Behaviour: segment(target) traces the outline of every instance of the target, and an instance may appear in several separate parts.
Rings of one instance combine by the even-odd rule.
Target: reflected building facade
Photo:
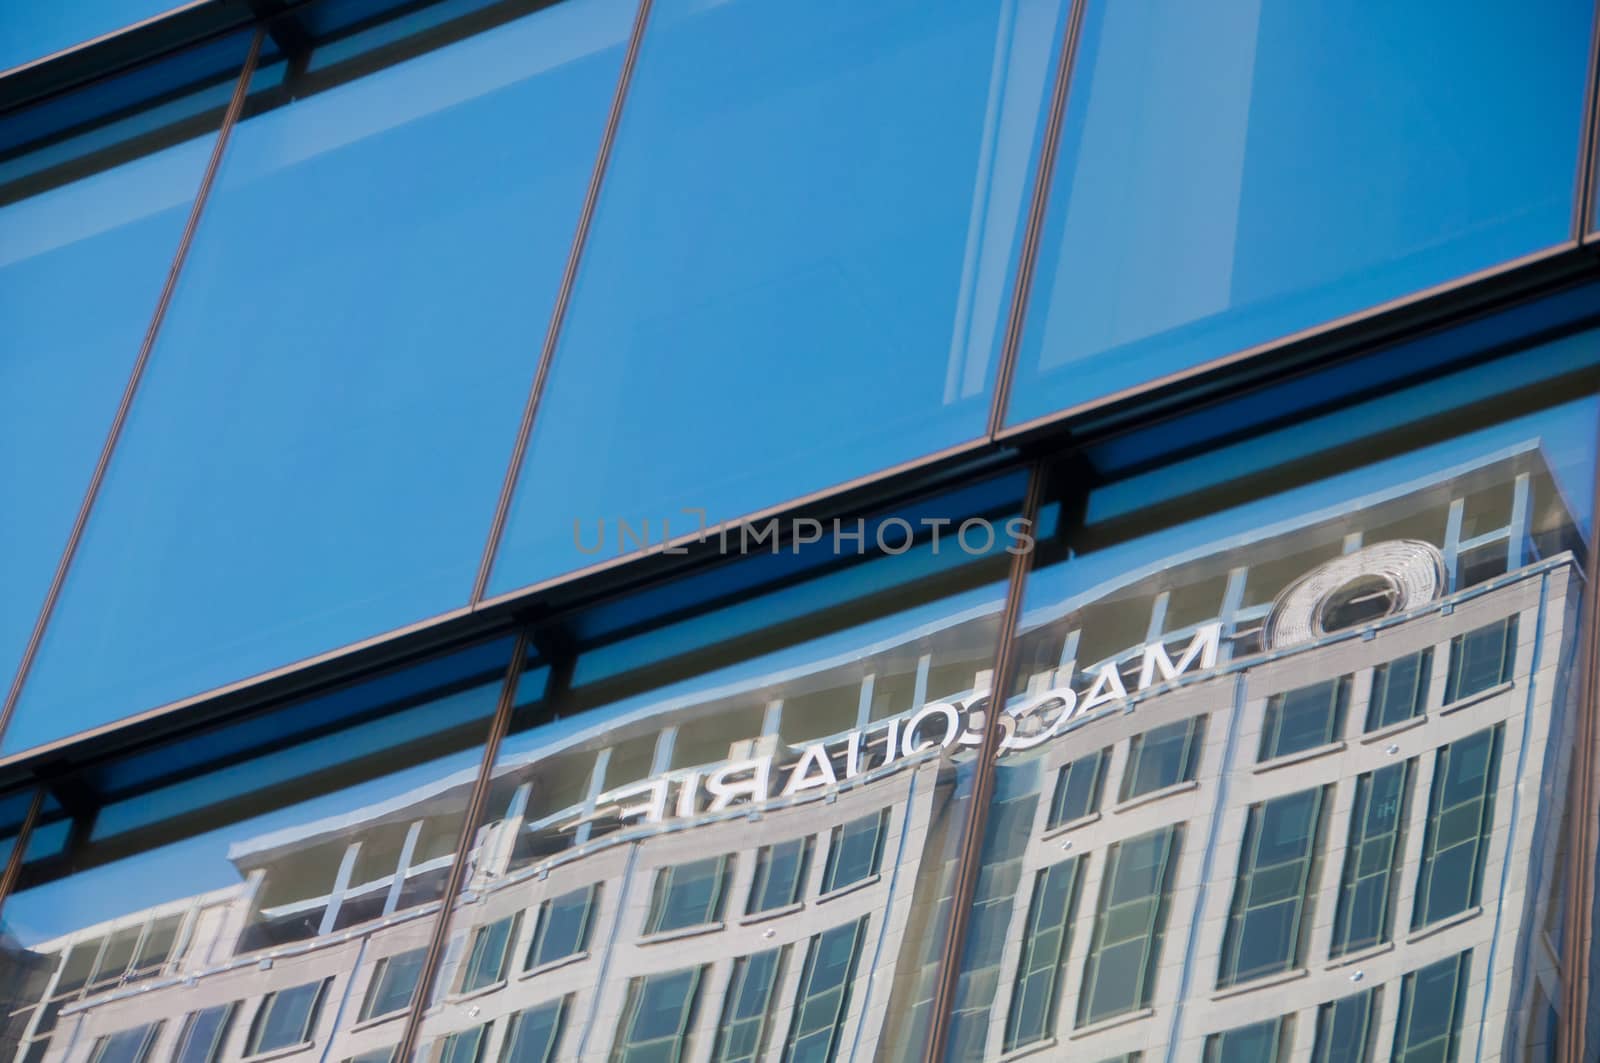
[[[1440,1060],[1481,1041],[1481,1058],[1545,1059],[1562,990],[1561,923],[1570,916],[1557,856],[1575,721],[1572,675],[1585,543],[1536,442],[1337,507],[1160,558],[1068,597],[1028,602],[1015,639],[1019,658],[949,1034],[951,1058]],[[948,917],[959,835],[993,664],[971,631],[993,621],[988,604],[791,666],[530,729],[497,760],[425,1011],[419,1051],[430,1060],[894,1060],[918,1058],[939,962],[936,923]],[[236,1060],[310,1051],[325,1060],[388,1060],[418,979],[476,773],[459,770],[373,803],[229,844],[236,883],[9,950],[10,1039],[29,1061]]]

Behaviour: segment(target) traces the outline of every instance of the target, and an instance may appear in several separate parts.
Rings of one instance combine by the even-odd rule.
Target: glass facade
[[[136,12],[89,4],[76,38],[159,16],[103,42],[0,75],[0,1053],[24,1063],[556,1063],[900,1063],[1577,1060],[1599,1059],[1600,685],[1594,681],[1594,499],[1600,466],[1600,262],[1586,246],[1600,126],[1591,4],[1555,0],[1512,12],[1477,3],[1363,11],[1275,0],[1186,8],[1093,0],[982,0],[954,5],[723,0],[315,0]],[[51,52],[49,17],[7,37],[3,48]]]

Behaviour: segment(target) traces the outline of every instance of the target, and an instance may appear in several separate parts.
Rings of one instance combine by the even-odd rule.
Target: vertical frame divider
[[[1597,745],[1600,741],[1600,650],[1600,594],[1595,593],[1600,574],[1600,554],[1592,534],[1584,565],[1585,587],[1581,613],[1583,633],[1575,673],[1580,686],[1572,767],[1568,786],[1567,865],[1563,872],[1567,880],[1568,917],[1565,923],[1559,967],[1563,1000],[1558,1020],[1563,1032],[1557,1056],[1560,1063],[1583,1063],[1588,1014],[1590,951],[1594,945],[1592,922],[1595,880],[1595,853],[1600,782],[1597,778]],[[1600,456],[1596,456],[1595,487],[1600,491]]]
[[[1600,7],[1597,8],[1592,18],[1590,45],[1580,139],[1571,232],[1572,241],[1581,243],[1593,225],[1592,203],[1595,195],[1596,152],[1600,145],[1600,78]]]
[[[530,442],[533,425],[550,372],[598,200],[637,61],[638,54],[653,0],[639,0],[610,108],[534,374],[469,599],[469,607],[475,607],[483,600],[509,515],[521,469]]]
[[[961,837],[949,927],[941,956],[937,984],[930,1016],[931,1026],[925,1063],[935,1063],[944,1059],[973,897],[977,886],[983,840],[995,779],[996,766],[1003,729],[1000,725],[1015,664],[1014,639],[1020,618],[1025,585],[1034,553],[1033,549],[1012,555],[1005,603],[1002,613],[988,703],[984,712],[984,731],[976,756],[970,807]],[[1031,468],[1021,517],[1030,534],[1035,530],[1046,479],[1044,462],[1036,462]]]
[[[994,393],[988,423],[987,436],[992,440],[1003,429],[1020,346],[1038,253],[1069,95],[1071,78],[1087,0],[1071,0],[1067,24],[1054,76],[1051,98],[1030,200],[1008,314],[1008,320],[997,367]]]
[[[519,632],[512,649],[512,656],[486,739],[478,774],[466,807],[453,861],[443,889],[440,905],[400,1039],[391,1058],[396,1063],[412,1059],[422,1022],[448,939],[454,907],[465,876],[468,852],[486,804],[501,744],[508,731],[526,658],[532,643],[524,629]]]
[[[42,810],[45,791],[43,784],[36,784],[29,807],[19,828],[12,851],[0,876],[0,912],[3,912],[4,903],[14,889],[20,874],[33,829]]]
[[[0,738],[6,733],[37,654],[102,486],[165,317],[233,129],[242,113],[266,33],[265,24],[257,23],[238,78],[224,115],[160,294],[81,503],[22,656],[0,710]]]

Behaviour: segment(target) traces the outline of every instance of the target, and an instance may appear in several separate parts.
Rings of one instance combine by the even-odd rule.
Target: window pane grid
[[[788,947],[781,947],[737,959],[731,975],[713,1059],[718,1063],[755,1063],[764,1053],[772,1024],[772,1005]]]
[[[1076,897],[1079,861],[1075,858],[1063,861],[1039,872],[1036,878],[1017,971],[1004,1043],[1005,1051],[1045,1038],[1053,1032],[1063,966],[1068,954]]]
[[[1416,653],[1378,666],[1374,669],[1373,680],[1365,731],[1369,732],[1420,716],[1425,709],[1431,673],[1432,650],[1425,649]]]
[[[1090,950],[1086,961],[1077,1024],[1083,1027],[1148,1005],[1153,989],[1153,973],[1158,961],[1163,938],[1174,859],[1181,843],[1181,827],[1169,827],[1116,845],[1109,853]]]
[[[1389,940],[1393,900],[1399,863],[1403,858],[1402,840],[1407,808],[1412,762],[1407,761],[1358,777],[1351,817],[1351,828],[1341,878],[1339,898],[1330,955],[1334,956]]]
[[[1500,728],[1494,727],[1440,749],[1436,757],[1435,772],[1411,926],[1414,930],[1461,912],[1477,903],[1494,811],[1494,792],[1498,775]]]
[[[1218,978],[1219,988],[1289,969],[1298,963],[1324,797],[1320,788],[1284,796],[1250,808]]]

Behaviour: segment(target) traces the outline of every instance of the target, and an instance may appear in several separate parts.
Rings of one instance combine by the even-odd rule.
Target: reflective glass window
[[[1175,858],[1181,849],[1182,830],[1172,826],[1117,844],[1108,853],[1078,1007],[1078,1026],[1090,1025],[1148,1005],[1165,935]]]
[[[427,949],[419,948],[390,957],[381,958],[376,963],[367,995],[363,1002],[360,1015],[361,1020],[392,1013],[407,1007],[413,998],[425,955]]]
[[[90,1051],[90,1063],[143,1063],[148,1058],[155,1039],[161,1028],[161,1023],[152,1023],[132,1028],[102,1037],[95,1042]]]
[[[448,23],[346,58],[338,41],[315,48],[309,65],[265,62],[253,80],[250,106],[232,135],[181,277],[5,747],[10,752],[294,663],[467,604],[609,107],[633,10],[632,0],[577,0],[546,6],[477,34]]]
[[[487,1034],[487,1024],[480,1025],[449,1035],[442,1040],[434,1051],[425,1055],[434,1063],[478,1063],[482,1056]]]
[[[759,851],[747,907],[748,915],[787,907],[800,901],[806,888],[806,876],[809,869],[812,838],[790,840],[763,848]]]
[[[1472,956],[1469,951],[1439,961],[1405,976],[1402,981],[1400,1003],[1391,1058],[1395,1063],[1453,1063],[1457,1058]]]
[[[1501,729],[1496,726],[1440,749],[1437,755],[1411,925],[1415,929],[1459,913],[1478,903],[1494,818],[1495,792],[1500,767]]]
[[[867,927],[864,920],[832,928],[812,938],[795,997],[793,1018],[783,1056],[784,1063],[825,1063],[836,1057],[850,998],[852,981]]]
[[[946,6],[899,0],[807,2],[660,0],[653,7],[490,585],[506,592],[636,550],[638,536],[657,543],[973,440],[982,436],[1047,97],[1069,5],[1062,0]]]
[[[1317,850],[1324,795],[1321,789],[1311,789],[1276,799],[1250,809],[1218,978],[1219,988],[1297,966],[1300,960],[1310,890],[1314,884],[1311,873]]]
[[[1055,827],[1073,822],[1098,811],[1103,783],[1103,774],[1109,751],[1102,750],[1065,764],[1059,771],[1050,809],[1048,826]]]
[[[174,1058],[174,1063],[214,1063],[220,1056],[237,1004],[229,1003],[211,1007],[192,1013],[185,1018],[182,1032]]]
[[[1272,697],[1266,707],[1259,757],[1263,761],[1323,746],[1335,741],[1342,732],[1344,713],[1349,694],[1349,676],[1300,688]]]
[[[1456,637],[1451,643],[1449,668],[1445,698],[1446,705],[1492,689],[1509,681],[1514,671],[1517,642],[1517,618],[1513,616]]]
[[[390,1045],[359,1053],[347,1058],[343,1063],[392,1063],[396,1046]]]
[[[43,604],[153,315],[211,152],[223,109],[242,69],[249,38],[229,37],[0,117],[0,321],[6,322],[0,348],[0,513],[0,587],[0,680],[9,685]],[[75,4],[0,4],[0,57],[9,41],[5,22],[71,11]]]
[[[1394,898],[1404,853],[1402,847],[1406,817],[1410,806],[1409,790],[1412,765],[1409,761],[1357,777],[1330,952],[1334,957],[1390,940]]]
[[[1203,1063],[1275,1063],[1288,1055],[1285,1042],[1292,1029],[1292,1018],[1281,1017],[1211,1035],[1206,1042]]]
[[[646,933],[658,933],[709,924],[719,919],[728,868],[727,856],[718,856],[662,869],[658,874],[649,916],[646,921]]]
[[[1125,801],[1174,786],[1193,779],[1205,724],[1205,717],[1197,716],[1155,729],[1132,739],[1121,788],[1121,798]]]
[[[504,980],[512,942],[520,925],[520,912],[474,930],[460,988],[463,993],[473,992]]]
[[[717,1063],[753,1063],[762,1058],[774,1023],[774,1006],[778,980],[784,968],[788,950],[786,946],[739,958],[735,962],[724,1002],[716,1046],[712,1058]]]
[[[1417,717],[1425,711],[1431,670],[1432,652],[1430,647],[1391,662],[1378,665],[1374,670],[1365,731],[1369,732]]]
[[[1371,1063],[1382,990],[1375,988],[1322,1005],[1318,1010],[1312,1063]]]
[[[1018,964],[1005,1040],[1006,1052],[1052,1035],[1063,969],[1066,962],[1077,894],[1078,860],[1070,859],[1054,864],[1036,875],[1025,934],[1022,943],[1023,956]]]
[[[1204,7],[1094,0],[1086,5],[1010,409],[1017,422],[1123,391],[1558,244],[1569,237],[1593,5],[1579,0],[1546,0],[1525,9],[1441,1],[1357,11],[1325,0],[1243,0]],[[1489,55],[1540,57],[1484,73]]]
[[[309,1042],[312,1029],[316,1022],[328,985],[328,979],[292,987],[268,994],[260,1003],[246,1044],[245,1055],[252,1056]]]
[[[703,974],[702,968],[695,967],[635,979],[629,984],[628,997],[610,1058],[613,1063],[676,1063],[687,1056],[690,1031]]]
[[[528,951],[526,968],[531,970],[579,953],[587,947],[595,904],[600,887],[595,885],[578,889],[544,902],[539,909],[539,923]]]
[[[142,1022],[163,1021],[152,1058],[194,1063],[240,1058],[310,1042],[338,1060],[395,1040],[393,1026],[355,1031],[366,1019],[398,1014],[413,997],[418,954],[431,940],[445,884],[457,857],[465,810],[480,769],[484,741],[510,665],[510,638],[347,681],[336,691],[286,703],[73,769],[50,782],[74,799],[45,810],[4,911],[5,931],[14,944],[0,960],[0,980],[17,988],[9,1010],[12,1029],[30,1054],[58,1054]],[[403,829],[384,876],[357,883],[358,856],[397,825]],[[542,693],[544,671],[534,666],[522,678],[527,697]],[[315,717],[309,735],[294,727],[303,711]],[[363,706],[352,720],[335,712],[346,702]],[[140,957],[164,957],[140,969]],[[257,741],[240,753],[244,736]]]
[[[823,892],[827,893],[861,881],[877,873],[881,857],[885,820],[885,814],[875,813],[836,827],[831,836],[828,859],[823,881]]]
[[[510,1016],[499,1063],[549,1063],[555,1058],[566,1009],[566,998],[527,1009]]]

